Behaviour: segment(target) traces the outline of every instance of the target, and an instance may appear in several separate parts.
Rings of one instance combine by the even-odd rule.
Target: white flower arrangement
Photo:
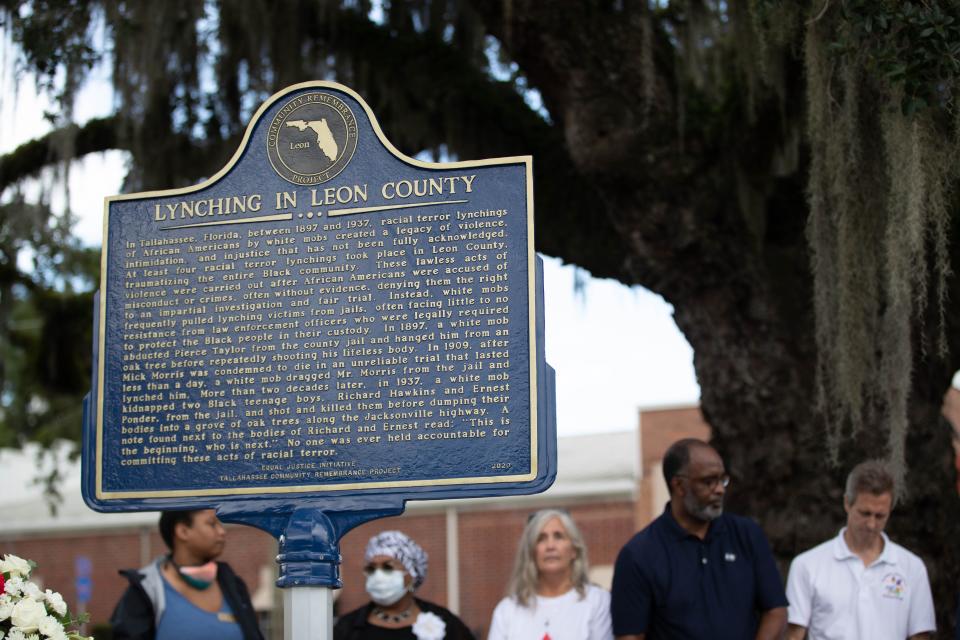
[[[61,594],[48,589],[44,591],[28,579],[36,563],[8,554],[0,558],[0,640],[94,640],[79,634],[74,628],[86,620],[71,617],[66,604]]]
[[[420,612],[412,628],[412,631],[418,640],[443,640],[445,636],[446,623],[437,615],[430,612]]]

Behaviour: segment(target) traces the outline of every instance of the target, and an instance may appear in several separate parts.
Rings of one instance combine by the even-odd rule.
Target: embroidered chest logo
[[[735,562],[737,557],[735,553],[727,552],[724,555],[724,560],[728,562]]]
[[[896,573],[891,573],[884,576],[882,580],[882,596],[886,598],[894,598],[902,601],[905,595],[906,587],[904,578],[900,575]]]

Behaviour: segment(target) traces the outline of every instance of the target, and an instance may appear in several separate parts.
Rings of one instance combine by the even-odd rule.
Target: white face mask
[[[402,598],[407,590],[404,584],[404,572],[396,570],[386,572],[381,569],[377,569],[366,578],[366,591],[374,602],[382,606],[388,606],[394,604]]]

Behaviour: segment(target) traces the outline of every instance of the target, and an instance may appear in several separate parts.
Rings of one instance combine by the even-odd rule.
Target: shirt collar
[[[692,538],[699,539],[680,525],[673,516],[671,509],[671,501],[667,501],[663,515],[663,520],[668,531],[673,537],[679,539]],[[725,517],[722,515],[710,522],[704,542],[708,541],[717,536],[722,535],[725,530]]]
[[[840,560],[845,560],[853,558],[860,559],[857,555],[850,550],[845,540],[844,535],[846,528],[844,526],[834,540],[834,546],[833,550],[835,559]],[[897,564],[897,554],[891,542],[885,532],[880,532],[884,543],[884,547],[879,557],[875,560],[873,564]]]

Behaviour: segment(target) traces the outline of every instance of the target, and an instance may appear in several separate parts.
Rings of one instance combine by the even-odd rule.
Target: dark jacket
[[[367,632],[372,626],[368,621],[369,613],[375,604],[369,603],[339,618],[334,628],[333,640],[364,640],[367,636]],[[450,611],[438,605],[418,599],[415,600],[421,611],[433,613],[440,617],[446,625],[444,640],[475,640],[474,636],[462,621]]]
[[[111,617],[114,640],[151,640],[155,638],[157,625],[164,611],[163,578],[159,571],[159,559],[139,570],[125,570],[118,572],[129,580],[130,584],[118,603]],[[246,585],[226,563],[217,562],[217,582],[241,629],[245,640],[263,640]]]

